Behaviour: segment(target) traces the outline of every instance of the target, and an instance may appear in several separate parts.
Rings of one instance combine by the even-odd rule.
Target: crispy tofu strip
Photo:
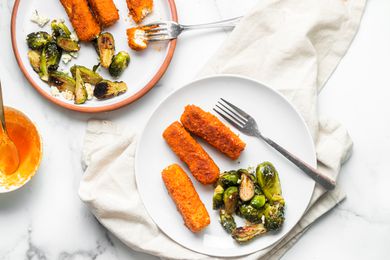
[[[68,15],[70,21],[78,37],[82,41],[90,41],[97,37],[100,33],[100,27],[97,21],[93,15],[90,9],[86,0],[60,0],[64,8]]]
[[[134,50],[137,51],[141,51],[147,48],[148,44],[145,31],[137,27],[135,27],[127,29],[128,43],[129,47]]]
[[[194,105],[187,105],[185,110],[181,117],[181,122],[186,129],[190,132],[200,137],[217,149],[229,157],[233,160],[237,159],[245,148],[246,144],[234,133],[215,116],[210,113],[204,111],[200,108]]]
[[[174,152],[182,161],[186,163],[194,177],[202,184],[211,184],[217,181],[220,172],[218,167],[212,159],[202,147],[196,141],[183,127],[179,122],[174,122],[164,131],[163,136],[166,141],[170,147]]]
[[[152,12],[153,8],[153,0],[126,0],[128,8],[133,19],[137,24],[141,22],[148,14]]]
[[[184,220],[186,226],[193,232],[198,232],[210,224],[210,217],[204,205],[200,199],[198,194],[195,189],[190,179],[180,166],[176,164],[173,164],[162,171],[162,177],[166,187],[171,197],[175,203]]]
[[[119,14],[117,9],[113,1],[114,0],[88,0],[92,10],[100,24],[103,28],[109,27],[119,20]]]

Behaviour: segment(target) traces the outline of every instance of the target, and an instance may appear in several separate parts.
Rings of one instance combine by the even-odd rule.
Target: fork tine
[[[166,22],[154,22],[152,23],[147,24],[141,26],[143,27],[157,27],[161,25],[165,25],[168,23]]]
[[[148,36],[147,39],[149,41],[165,41],[175,39],[174,37],[169,37],[168,35],[164,35],[167,37],[155,37],[152,35],[153,36]]]
[[[248,120],[237,113],[233,110],[228,107],[219,101],[218,100],[218,104],[219,104],[229,111],[233,114],[245,124],[247,121]]]
[[[244,127],[240,125],[228,117],[221,113],[219,111],[214,108],[213,109],[213,110],[228,122],[238,129],[242,129]]]
[[[244,126],[247,123],[241,119],[237,117],[236,116],[225,109],[219,106],[218,105],[217,103],[216,106],[218,108],[232,119],[238,123]]]
[[[152,27],[154,28],[145,27],[147,28],[143,30],[147,33],[153,32],[166,31],[168,30],[168,28],[159,26],[158,26],[156,27]]]
[[[157,33],[146,33],[146,37],[159,37],[162,36],[160,37],[167,36],[169,35],[166,33],[161,33],[155,32]]]
[[[240,115],[246,119],[250,119],[251,117],[251,116],[236,106],[222,98],[220,99],[223,101],[228,105],[238,112]]]

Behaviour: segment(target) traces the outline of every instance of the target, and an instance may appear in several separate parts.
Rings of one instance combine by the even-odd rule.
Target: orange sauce
[[[18,150],[20,162],[19,167],[16,172],[11,175],[6,175],[0,172],[0,186],[10,189],[21,186],[29,180],[35,173],[40,163],[42,151],[40,136],[34,124],[22,113],[12,108],[5,107],[5,116],[8,134],[10,138],[15,144]]]

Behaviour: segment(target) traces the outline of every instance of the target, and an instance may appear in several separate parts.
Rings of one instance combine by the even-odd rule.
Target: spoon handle
[[[6,133],[7,132],[6,127],[5,119],[4,108],[2,95],[1,80],[0,82],[0,119],[3,131]]]

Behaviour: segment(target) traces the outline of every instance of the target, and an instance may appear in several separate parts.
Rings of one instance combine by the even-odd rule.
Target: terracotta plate
[[[176,40],[164,43],[157,43],[150,46],[147,50],[138,53],[131,50],[127,45],[126,29],[134,25],[134,23],[128,15],[128,9],[126,5],[126,1],[118,0],[114,0],[120,15],[120,21],[106,30],[110,32],[114,35],[116,42],[116,51],[124,50],[129,52],[131,57],[130,65],[124,73],[118,80],[125,81],[128,85],[128,91],[123,95],[110,99],[102,101],[96,100],[91,100],[82,105],[75,105],[73,101],[68,101],[63,96],[55,97],[51,94],[50,87],[45,83],[41,81],[39,77],[30,66],[27,56],[28,48],[26,41],[26,37],[29,33],[39,31],[45,31],[50,32],[50,23],[43,28],[30,21],[32,15],[37,9],[38,13],[51,19],[64,19],[67,25],[72,29],[68,18],[59,0],[46,0],[48,1],[34,0],[24,1],[16,0],[13,11],[11,25],[12,43],[16,59],[22,71],[27,79],[36,90],[47,99],[63,107],[77,111],[93,113],[114,110],[126,105],[140,98],[144,95],[158,82],[165,72],[173,56],[176,44]],[[173,0],[155,0],[154,12],[143,21],[146,23],[161,20],[172,20],[177,21],[177,14],[175,4]],[[74,64],[82,65],[90,68],[98,63],[98,57],[91,43],[82,43],[78,58],[73,60],[68,65],[61,62],[60,69],[68,72],[70,67]],[[100,69],[99,73],[105,78],[113,80],[105,69]]]

